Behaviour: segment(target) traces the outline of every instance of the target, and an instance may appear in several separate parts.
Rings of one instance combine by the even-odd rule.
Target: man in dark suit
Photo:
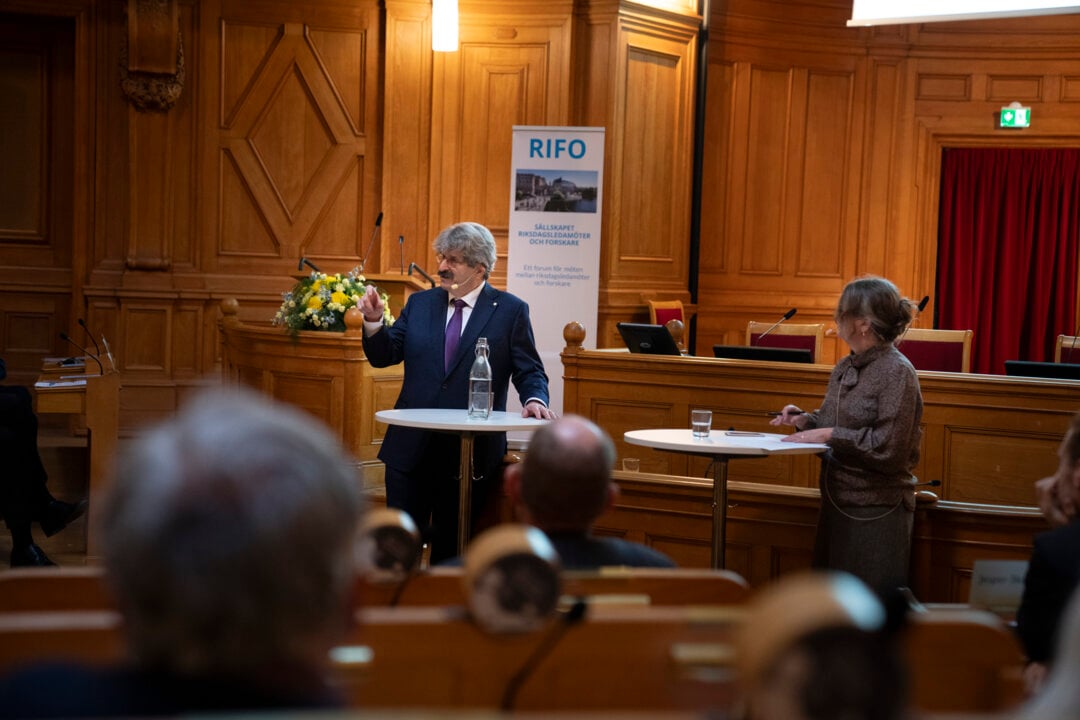
[[[666,555],[645,545],[616,538],[594,537],[591,530],[597,518],[614,505],[618,497],[618,487],[612,482],[611,473],[615,460],[615,448],[609,436],[600,428],[586,418],[570,415],[543,426],[532,435],[524,462],[508,467],[504,486],[519,520],[537,527],[546,533],[559,556],[563,568],[574,570],[594,569],[607,566],[650,567],[675,567],[675,563]]]
[[[493,288],[486,281],[496,263],[495,241],[487,227],[467,221],[445,228],[435,239],[440,287],[412,295],[393,325],[383,325],[383,302],[371,286],[359,303],[365,319],[364,350],[373,367],[387,367],[404,361],[404,380],[395,408],[429,408],[466,409],[469,374],[478,337],[487,338],[493,378],[493,410],[505,411],[509,382],[515,384],[525,417],[550,418],[547,377],[535,345],[527,304],[513,295]],[[429,528],[432,564],[456,555],[459,440],[456,436],[391,425],[387,431],[379,456],[386,466],[387,505],[407,511],[420,528]],[[506,447],[505,433],[479,433],[474,446],[474,464],[477,479],[473,487],[473,518],[487,505],[500,483],[499,469]],[[447,348],[448,326],[459,339],[456,347]]]
[[[12,540],[11,567],[18,567],[55,565],[33,540],[31,526],[34,521],[38,522],[47,537],[59,532],[69,523],[83,514],[87,507],[86,499],[74,504],[55,500],[46,487],[47,475],[38,452],[37,443],[38,422],[33,410],[32,400],[28,390],[20,386],[0,386],[0,458],[3,458],[4,469],[0,476],[0,511],[11,533]],[[6,366],[0,358],[0,381],[6,377]]]

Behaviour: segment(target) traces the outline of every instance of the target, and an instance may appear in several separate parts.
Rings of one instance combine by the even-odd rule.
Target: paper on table
[[[77,379],[53,380],[44,380],[35,382],[35,388],[41,388],[45,389],[52,388],[64,388],[81,387],[86,385],[86,378],[79,378]]]

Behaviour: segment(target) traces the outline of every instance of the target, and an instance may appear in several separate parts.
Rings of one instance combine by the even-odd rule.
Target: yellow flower
[[[344,306],[348,300],[348,296],[340,290],[340,284],[339,289],[333,292],[331,296],[331,302],[336,304],[340,306]]]
[[[321,298],[317,295],[313,295],[307,302],[307,308],[316,310],[321,308],[323,304]]]

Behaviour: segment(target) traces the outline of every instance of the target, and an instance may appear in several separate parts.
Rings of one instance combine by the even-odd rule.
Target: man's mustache
[[[453,278],[453,273],[447,269],[443,271],[438,271],[437,274],[441,279],[452,280]]]

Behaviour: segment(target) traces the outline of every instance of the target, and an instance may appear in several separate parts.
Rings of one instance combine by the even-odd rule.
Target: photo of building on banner
[[[564,346],[563,329],[568,322],[579,321],[586,329],[586,347],[596,347],[598,305],[604,135],[604,128],[558,127],[514,127],[507,271],[507,289],[529,303],[536,344],[548,374],[552,408],[561,414],[563,394],[560,354]]]

